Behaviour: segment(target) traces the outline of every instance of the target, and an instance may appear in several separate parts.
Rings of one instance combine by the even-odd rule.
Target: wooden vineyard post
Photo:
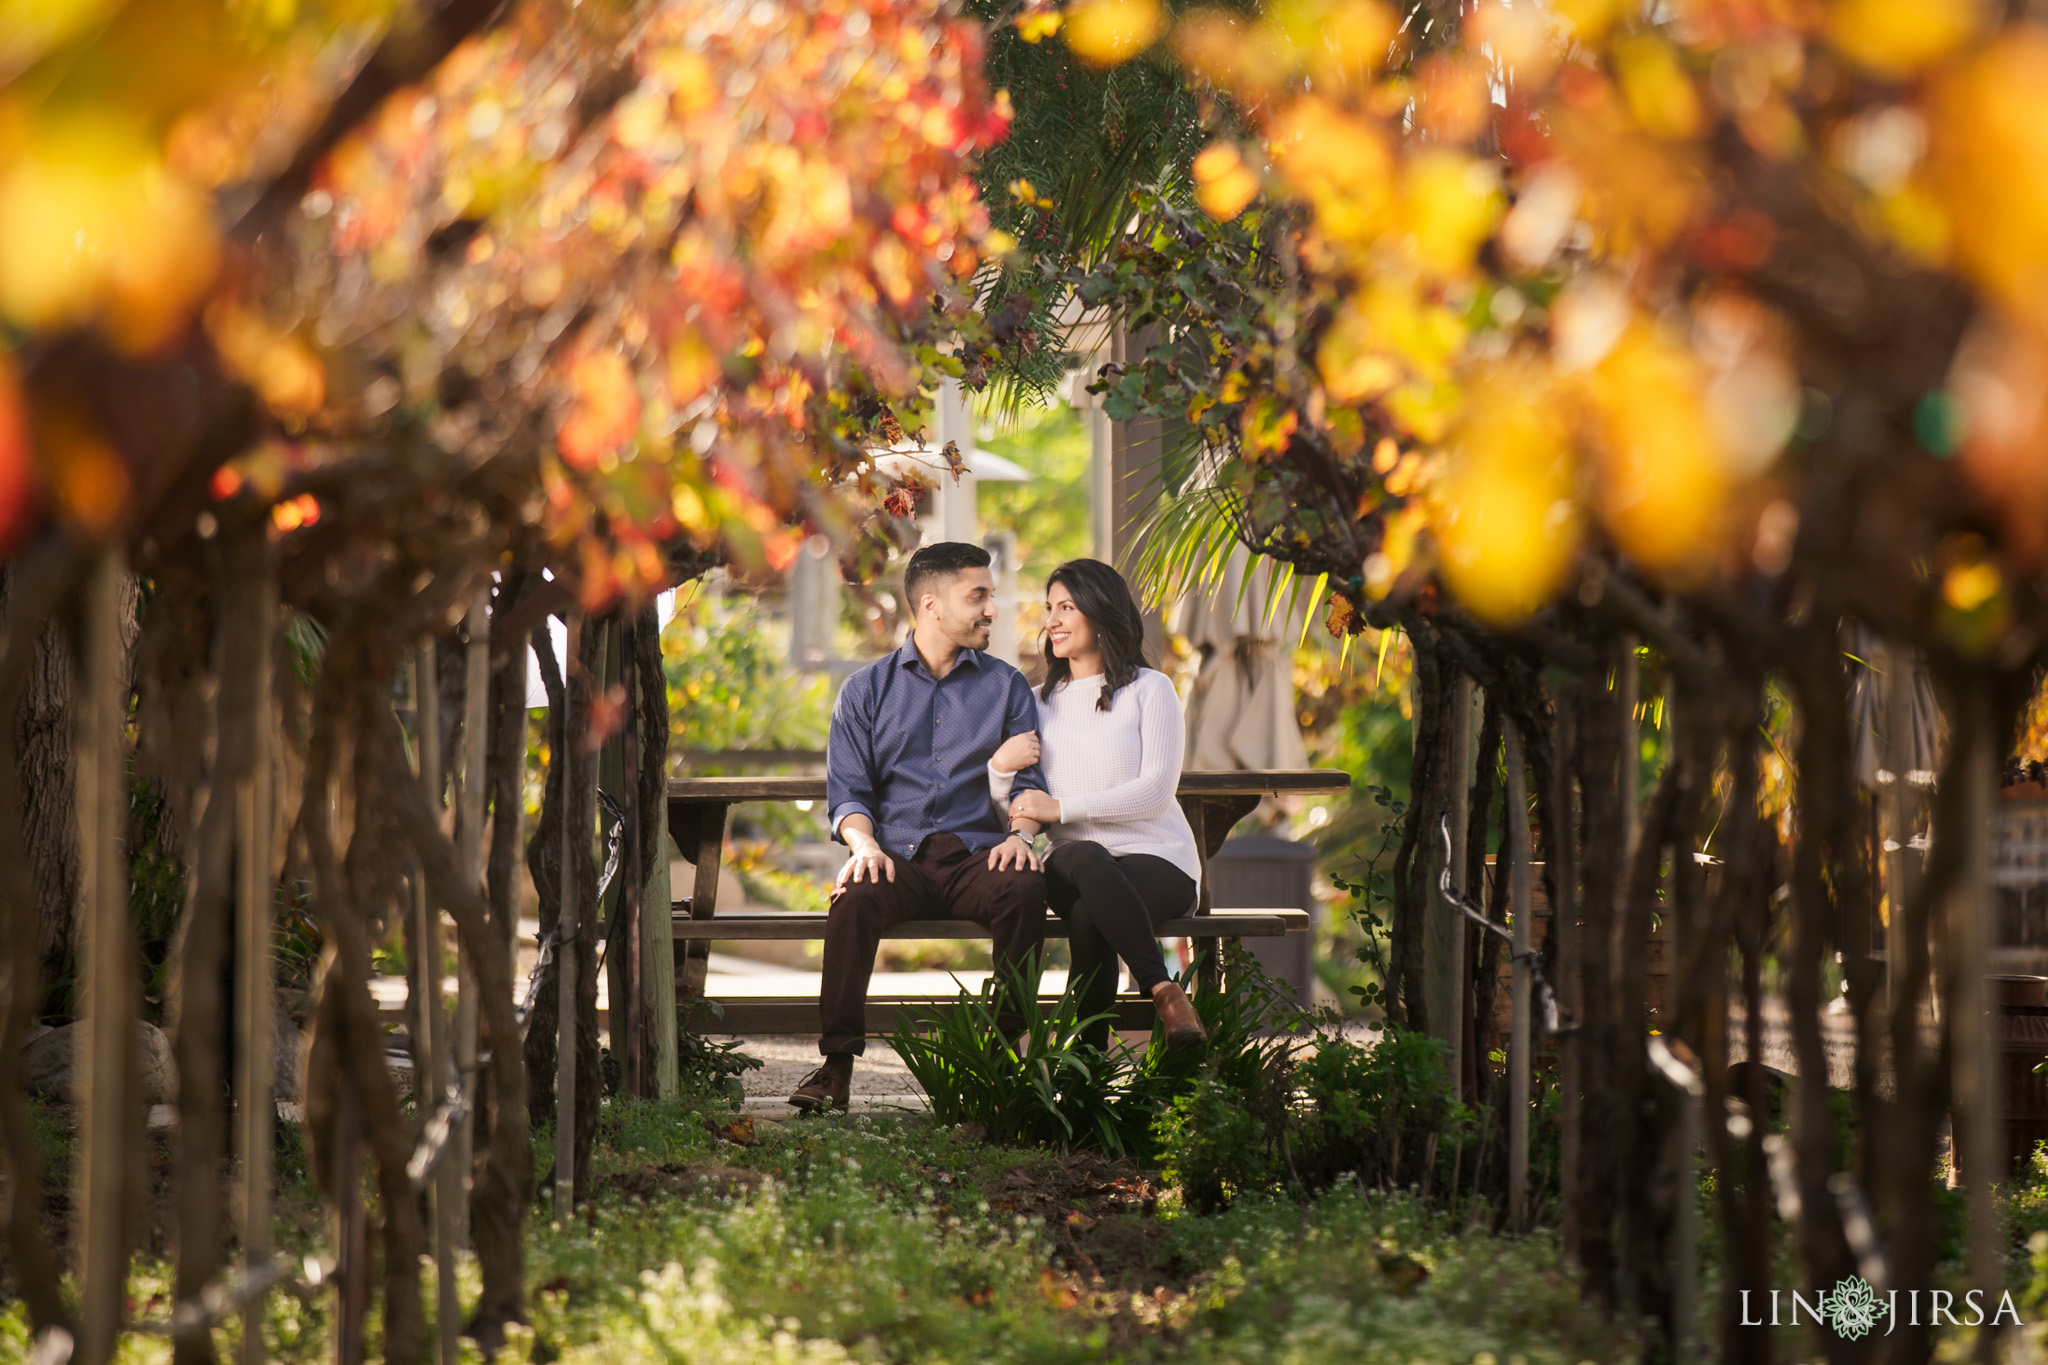
[[[429,896],[423,870],[416,867],[414,891],[415,941],[420,957],[412,977],[419,994],[414,1022],[423,1035],[415,1041],[415,1102],[423,1122],[445,1098],[448,1087],[448,1022],[441,989],[441,917]],[[459,1349],[457,1326],[459,1311],[455,1282],[456,1210],[460,1200],[460,1176],[450,1152],[444,1152],[427,1192],[431,1211],[432,1251],[436,1269],[436,1319],[438,1350],[443,1365],[454,1365]],[[440,768],[437,669],[434,642],[429,638],[415,651],[413,688],[418,774],[431,810],[440,810]]]
[[[1425,845],[1430,868],[1430,889],[1422,946],[1425,1006],[1429,1033],[1445,1042],[1443,1066],[1453,1095],[1458,1097],[1462,1076],[1462,1006],[1468,936],[1465,915],[1442,889],[1438,874],[1447,871],[1452,884],[1469,896],[1473,888],[1463,886],[1474,747],[1472,712],[1475,689],[1470,677],[1457,673],[1451,685],[1450,722],[1446,739],[1449,777],[1443,792],[1450,836],[1448,854],[1434,838]]]
[[[475,593],[465,619],[466,646],[463,733],[463,766],[459,784],[458,849],[466,879],[481,891],[485,843],[482,832],[486,793],[490,585],[487,580]],[[479,983],[475,965],[466,951],[460,957],[454,1040],[454,1086],[458,1088],[467,1110],[473,1113],[478,1062]],[[456,1236],[460,1244],[469,1243],[469,1188],[472,1172],[474,1123],[466,1117],[451,1135],[443,1165],[453,1173]]]
[[[1997,777],[1997,750],[1988,718],[1995,712],[1990,699],[1981,688],[1969,698],[1976,716],[1960,740],[1968,745],[1959,828],[1935,831],[1936,839],[1957,839],[1962,845],[1961,873],[1948,911],[1954,985],[1950,1019],[1955,1041],[1955,1118],[1964,1123],[1959,1164],[1967,1180],[1971,1283],[1994,1294],[2002,1284],[2001,1232],[1992,1188],[2005,1170],[1998,1057],[1986,977],[1992,929],[1990,844]]]
[[[275,1120],[274,1075],[276,1038],[272,891],[276,870],[272,735],[275,721],[272,705],[271,650],[276,614],[275,567],[266,552],[257,593],[262,644],[256,653],[253,696],[250,776],[236,789],[237,839],[241,852],[237,890],[237,1017],[242,1023],[235,1092],[239,1100],[241,1239],[245,1278],[261,1274],[269,1258],[270,1197]],[[250,1296],[242,1310],[241,1365],[259,1365],[267,1356],[262,1335],[267,1295]]]
[[[1506,829],[1511,871],[1513,952],[1509,1073],[1509,1227],[1517,1232],[1526,1228],[1529,1213],[1528,1165],[1532,1030],[1530,953],[1532,949],[1530,834],[1527,809],[1524,743],[1519,724],[1504,718],[1506,773]]]
[[[122,849],[126,825],[121,617],[124,559],[118,548],[104,550],[85,585],[83,663],[76,740],[76,807],[85,943],[84,986],[85,1042],[78,1054],[79,1129],[83,1144],[80,1190],[80,1334],[74,1359],[84,1365],[103,1365],[111,1359],[124,1322],[131,1215],[142,1193],[134,1188],[136,1127],[142,1119],[135,1093],[137,982]]]

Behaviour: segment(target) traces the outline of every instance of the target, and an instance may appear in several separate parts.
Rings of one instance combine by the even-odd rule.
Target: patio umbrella
[[[1234,553],[1221,583],[1211,595],[1185,598],[1179,612],[1178,630],[1202,658],[1188,703],[1185,767],[1189,770],[1299,769],[1309,766],[1295,709],[1290,642],[1298,625],[1285,610],[1267,614],[1271,571],[1264,559],[1251,566],[1249,553],[1241,548]]]
[[[1860,622],[1848,622],[1843,629],[1843,647],[1857,666],[1852,669],[1850,702],[1854,739],[1854,767],[1859,785],[1872,792],[1880,788],[1878,773],[1886,767],[1885,743],[1889,725],[1890,687],[1880,668],[1889,666],[1888,660],[1898,660],[1910,670],[1911,703],[1900,738],[1905,780],[1914,787],[1932,788],[1939,768],[1942,743],[1940,711],[1924,661],[1912,653],[1900,660],[1901,651],[1888,645],[1876,632]]]

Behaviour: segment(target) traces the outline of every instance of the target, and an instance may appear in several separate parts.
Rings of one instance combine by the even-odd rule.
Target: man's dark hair
[[[911,556],[904,575],[904,595],[911,619],[915,621],[922,594],[934,580],[949,578],[968,569],[989,567],[993,561],[988,549],[970,543],[945,541],[921,547]]]

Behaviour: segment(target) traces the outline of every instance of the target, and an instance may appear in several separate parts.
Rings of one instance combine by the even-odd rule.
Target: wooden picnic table
[[[816,916],[770,915],[727,916],[727,923],[716,923],[724,839],[730,810],[737,804],[760,801],[824,801],[827,795],[824,775],[686,777],[671,779],[668,789],[669,829],[680,853],[696,869],[690,895],[671,907],[678,941],[687,945],[678,963],[678,994],[702,995],[710,939],[768,939],[815,936]],[[1177,793],[1194,834],[1203,867],[1196,916],[1210,915],[1212,909],[1207,864],[1235,825],[1267,795],[1336,793],[1349,788],[1350,775],[1337,769],[1184,772]],[[766,1026],[763,1031],[779,1031],[786,1011],[755,1008],[736,1018],[728,1006],[727,1026],[743,1032],[743,1022]],[[952,921],[914,921],[899,931],[917,937],[965,936],[961,926]],[[1292,930],[1305,918],[1298,909],[1260,913]],[[1255,934],[1274,933],[1275,927],[1246,918],[1239,932]],[[807,1018],[815,1025],[815,1004]]]

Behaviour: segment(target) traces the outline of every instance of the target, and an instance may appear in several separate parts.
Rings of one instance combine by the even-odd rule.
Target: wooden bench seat
[[[679,852],[695,868],[689,896],[671,905],[679,1005],[704,994],[710,944],[719,941],[823,939],[825,915],[801,912],[720,912],[718,908],[724,837],[731,807],[749,801],[821,802],[828,797],[824,775],[686,777],[671,779],[668,789],[668,828]],[[1309,929],[1309,915],[1303,910],[1214,910],[1206,870],[1231,828],[1266,795],[1336,793],[1348,788],[1351,778],[1343,771],[1323,769],[1182,773],[1177,795],[1194,835],[1202,870],[1195,913],[1158,925],[1159,936],[1213,939],[1273,937]],[[724,1012],[721,1022],[689,1025],[718,1033],[814,1034],[820,1024],[816,1000],[729,997],[719,1000]],[[987,927],[960,919],[906,922],[885,934],[885,938],[985,938]],[[869,999],[868,1032],[886,1035],[905,1011],[929,1010],[943,1000]],[[1149,1030],[1154,1010],[1149,999],[1120,996],[1113,1008],[1118,1029]],[[1201,968],[1204,983],[1220,982],[1215,954]],[[1046,938],[1065,938],[1065,923],[1049,915]]]
[[[678,941],[763,941],[822,940],[828,916],[811,912],[764,912],[726,913],[711,919],[694,919],[685,900],[672,908],[673,937]],[[1267,910],[1213,910],[1205,915],[1169,919],[1154,926],[1157,937],[1206,937],[1210,938],[1277,937],[1293,932],[1306,932],[1311,926],[1308,912],[1292,909]],[[884,939],[972,939],[988,937],[988,926],[965,919],[910,920],[884,931]],[[1044,937],[1051,939],[1067,938],[1066,920],[1048,915]]]
[[[783,997],[719,998],[722,1016],[714,1022],[692,1021],[698,1032],[722,1035],[816,1035],[821,1023],[818,1001]],[[954,998],[870,998],[866,1003],[866,1031],[872,1039],[886,1039],[902,1020],[918,1021],[946,1008]],[[1156,1013],[1150,999],[1127,995],[1116,997],[1110,1008],[1114,1030],[1141,1033],[1151,1030]],[[1040,1003],[1049,1010],[1054,1001],[1043,996]]]

